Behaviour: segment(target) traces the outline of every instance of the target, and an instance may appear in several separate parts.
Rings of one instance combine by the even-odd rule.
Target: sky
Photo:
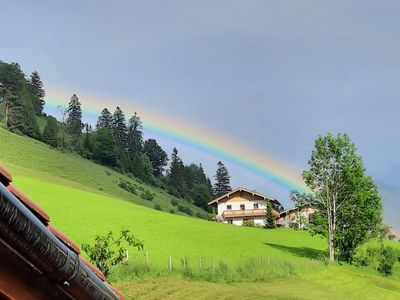
[[[316,136],[329,133],[348,133],[363,158],[368,173],[376,180],[395,187],[400,187],[399,125],[400,97],[400,20],[398,16],[400,1],[237,1],[233,0],[199,1],[160,1],[1,1],[1,27],[0,59],[7,62],[19,62],[26,74],[37,70],[51,95],[49,100],[66,104],[70,98],[58,96],[76,93],[85,108],[85,94],[108,98],[111,111],[117,104],[127,111],[136,111],[142,116],[146,130],[146,118],[151,119],[152,112],[164,114],[170,119],[179,120],[184,133],[186,124],[228,139],[288,166],[299,175],[306,168]],[[266,176],[262,176],[228,159],[182,141],[164,135],[146,131],[146,137],[155,137],[169,153],[175,145],[185,163],[202,163],[210,178],[214,175],[218,160],[223,160],[230,172],[232,187],[241,186],[250,188],[278,198],[287,207],[291,206],[288,187],[274,183]],[[141,115],[141,108],[147,112]]]

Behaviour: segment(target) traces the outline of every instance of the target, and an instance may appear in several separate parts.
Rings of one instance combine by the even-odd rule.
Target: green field
[[[400,272],[398,263],[394,275],[389,278],[382,277],[373,270],[335,264],[329,265],[319,259],[326,255],[326,242],[322,238],[310,236],[308,232],[289,229],[266,230],[255,228],[246,228],[214,223],[195,218],[156,211],[139,197],[134,197],[118,187],[118,180],[123,176],[111,170],[94,164],[74,155],[61,153],[33,140],[11,134],[0,128],[0,162],[13,172],[15,185],[25,192],[49,213],[53,224],[71,237],[76,243],[91,242],[96,234],[104,234],[111,230],[115,232],[122,228],[130,229],[144,244],[145,252],[129,249],[129,264],[116,269],[109,279],[131,299],[323,299],[400,299]],[[170,197],[164,192],[147,186],[132,179],[128,179],[142,188],[151,190],[155,195],[154,203],[159,203],[168,208]],[[146,265],[150,271],[137,275],[137,265]],[[168,257],[172,257],[173,271],[167,269]],[[184,270],[181,263],[184,257],[187,266]],[[400,246],[399,242],[390,242],[391,245]],[[147,265],[145,257],[146,251],[149,259]],[[247,274],[249,280],[244,280],[243,274]],[[203,264],[200,269],[199,256]]]

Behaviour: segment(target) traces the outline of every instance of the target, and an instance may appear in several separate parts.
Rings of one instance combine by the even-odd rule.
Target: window
[[[254,209],[258,209],[259,208],[259,204],[258,203],[254,203],[253,207]]]
[[[227,210],[231,210],[232,209],[232,205],[227,205]]]
[[[245,210],[245,205],[244,204],[240,204],[240,208],[241,210]]]

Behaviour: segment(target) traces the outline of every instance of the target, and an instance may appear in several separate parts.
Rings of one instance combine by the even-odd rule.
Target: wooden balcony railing
[[[260,216],[265,216],[266,214],[266,209],[247,209],[243,210],[227,210],[223,212],[222,216],[225,217],[241,217]]]

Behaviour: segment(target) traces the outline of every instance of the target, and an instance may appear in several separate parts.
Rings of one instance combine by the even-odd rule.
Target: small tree
[[[396,251],[391,247],[387,246],[388,247],[384,247],[383,244],[380,252],[379,263],[377,270],[380,273],[385,276],[389,276],[392,275],[393,269],[393,267],[397,259],[396,255]]]
[[[270,201],[267,201],[266,216],[265,223],[265,227],[270,229],[275,228],[276,228],[276,219],[274,215],[273,216],[272,206]]]
[[[135,247],[139,250],[143,250],[143,245],[141,241],[134,237],[134,235],[129,234],[129,230],[122,229],[118,238],[114,237],[111,231],[104,236],[96,236],[94,245],[87,244],[83,243],[81,248],[88,254],[90,261],[98,267],[102,271],[105,276],[108,276],[112,267],[123,262],[126,257],[125,249],[127,248],[122,247],[125,243],[126,247]]]

